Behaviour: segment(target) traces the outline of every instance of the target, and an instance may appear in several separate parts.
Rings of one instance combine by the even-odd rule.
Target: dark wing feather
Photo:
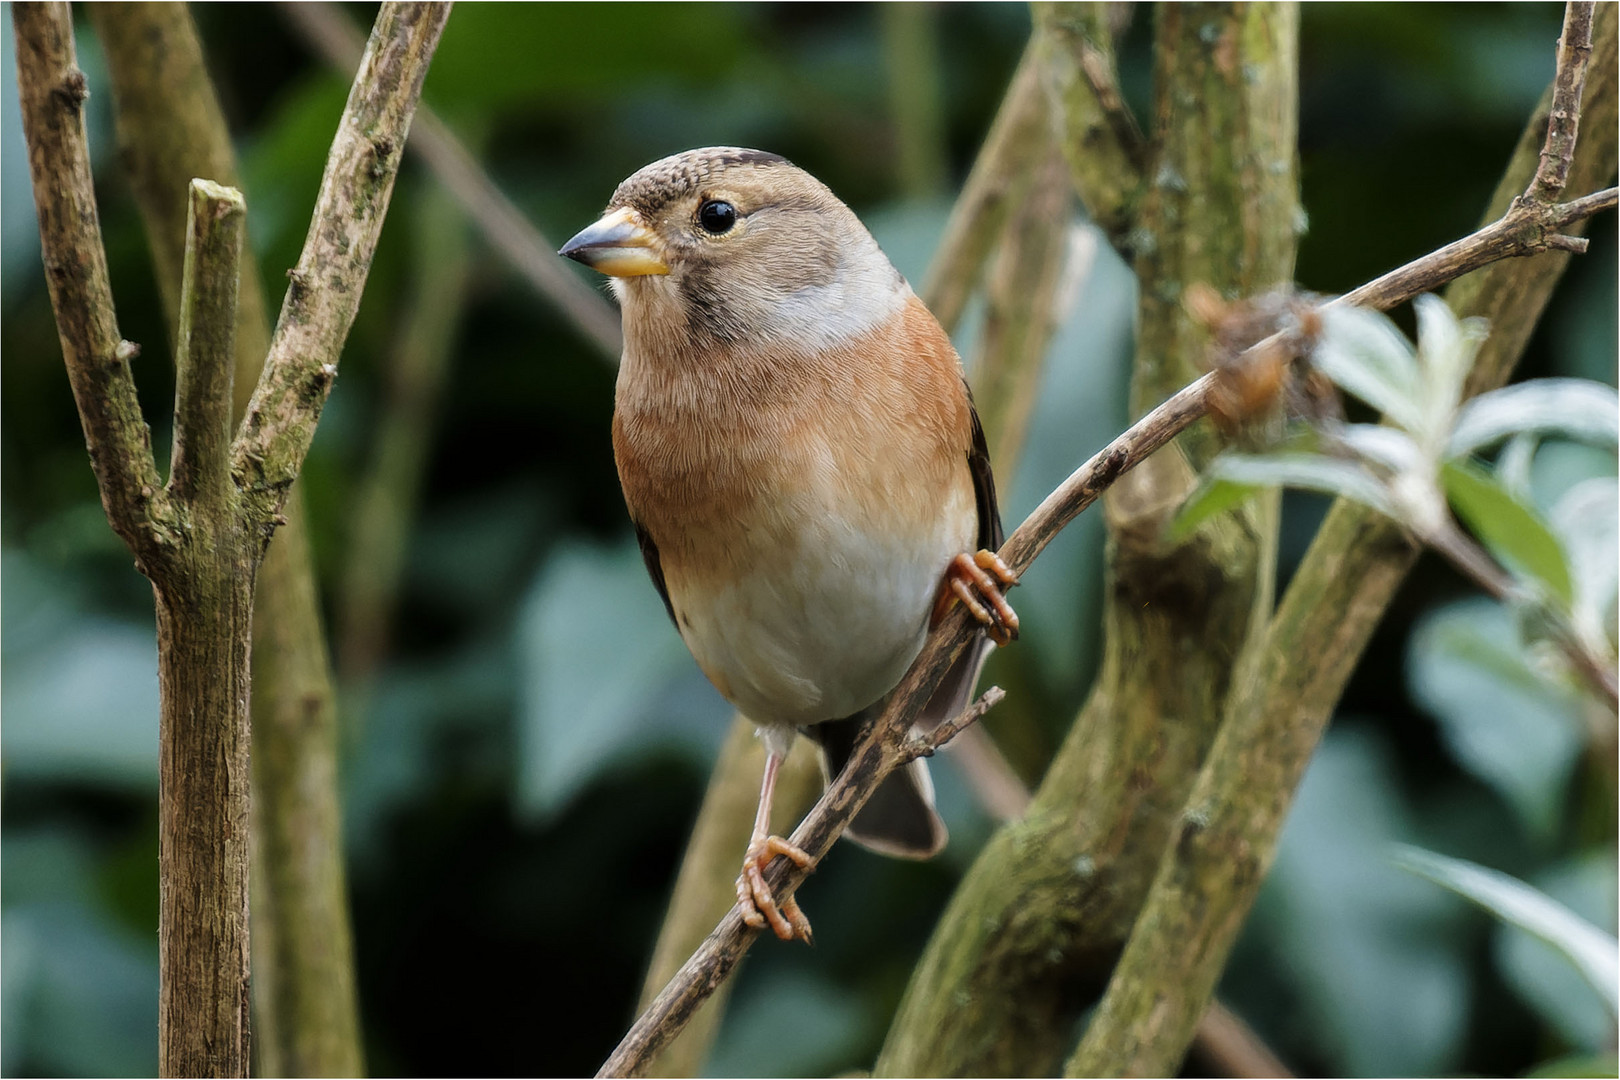
[[[662,600],[671,620],[679,628],[679,624],[668,591],[657,546],[647,530],[639,522],[632,519],[632,523],[647,570]]]
[[[968,455],[968,462],[974,483],[979,525],[978,548],[996,551],[1003,545],[1004,536],[998,508],[994,482],[985,435],[970,391],[964,383],[964,390],[967,394],[972,422],[972,445]]]

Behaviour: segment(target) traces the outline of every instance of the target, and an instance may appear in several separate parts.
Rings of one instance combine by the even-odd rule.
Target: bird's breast
[[[851,715],[891,689],[919,650],[939,578],[951,556],[972,546],[977,529],[976,503],[966,460],[972,425],[954,352],[947,342],[897,344],[893,335],[806,357],[754,357],[706,372],[695,359],[674,371],[652,358],[627,357],[613,422],[615,454],[630,513],[654,541],[681,633],[710,680],[757,723],[802,724]]]

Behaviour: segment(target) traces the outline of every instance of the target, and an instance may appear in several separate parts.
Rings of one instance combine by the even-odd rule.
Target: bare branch
[[[1528,197],[1542,204],[1555,202],[1564,191],[1577,139],[1581,103],[1588,65],[1592,52],[1593,3],[1588,0],[1568,0],[1560,37],[1552,104],[1546,140],[1536,174],[1527,193]]]
[[[189,187],[188,214],[176,354],[176,395],[170,493],[183,503],[196,505],[209,518],[227,511],[232,498],[229,465],[239,269],[245,221],[245,202],[240,192],[205,179],[193,179]]]
[[[448,3],[385,3],[379,13],[330,152],[308,237],[291,279],[260,382],[249,405],[234,450],[234,474],[248,499],[247,508],[268,541],[275,517],[301,467],[322,408],[336,378],[339,354],[355,315],[387,209],[406,136],[431,56],[450,11]]]
[[[64,358],[105,512],[114,528],[145,564],[168,546],[173,515],[159,478],[129,365],[140,349],[120,337],[108,276],[86,140],[83,104],[89,93],[83,73],[77,68],[69,9],[67,3],[19,3],[13,5],[21,109],[40,229],[43,261]]]
[[[546,238],[510,200],[429,105],[419,105],[408,143],[476,223],[487,241],[611,363],[617,364],[623,348],[618,313],[604,297],[573,274],[555,254],[558,245]],[[335,3],[284,3],[283,12],[309,44],[339,71],[351,71],[360,59],[363,44],[359,33]]]
[[[1014,204],[1028,185],[1027,163],[1040,160],[1038,148],[1051,142],[1048,106],[1039,79],[1033,48],[1026,49],[942,234],[920,295],[947,331],[953,330],[980,277],[981,271]]]

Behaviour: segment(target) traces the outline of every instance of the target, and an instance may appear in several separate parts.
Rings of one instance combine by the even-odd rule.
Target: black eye
[[[730,203],[719,200],[707,200],[698,209],[698,222],[705,231],[714,235],[724,234],[734,226],[737,216],[736,210]]]

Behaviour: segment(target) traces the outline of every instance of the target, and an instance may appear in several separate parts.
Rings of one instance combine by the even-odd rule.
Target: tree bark
[[[1066,1071],[1071,1076],[1157,1075],[1175,1072],[1272,860],[1287,810],[1338,696],[1417,552],[1397,524],[1361,506],[1339,500],[1325,520],[1248,667],[1239,676],[1221,730],[1187,803],[1111,985]],[[1477,359],[1468,387],[1473,394],[1504,383],[1568,261],[1568,252],[1504,261],[1457,281],[1446,298],[1458,315],[1490,318],[1494,331]],[[1579,192],[1612,178],[1616,168],[1616,19],[1613,5],[1603,5],[1597,24],[1583,130],[1590,134],[1576,149],[1567,179]],[[1549,126],[1549,108],[1544,104],[1532,117],[1484,220],[1491,223],[1535,180]]]

